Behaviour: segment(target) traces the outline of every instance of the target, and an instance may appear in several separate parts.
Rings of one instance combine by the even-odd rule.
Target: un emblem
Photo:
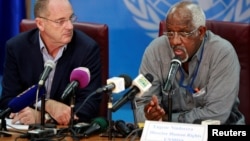
[[[134,20],[139,26],[145,30],[145,34],[146,34],[150,37],[154,38],[158,36],[159,22],[164,19],[169,8],[179,0],[127,0],[123,0],[127,8],[132,14]],[[242,1],[236,0],[188,0],[186,1],[191,1],[201,6],[204,11],[206,15],[207,19],[214,20],[228,21],[243,22],[249,23],[250,21],[250,0],[240,0]]]

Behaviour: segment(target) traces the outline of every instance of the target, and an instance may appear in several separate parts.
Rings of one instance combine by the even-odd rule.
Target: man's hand
[[[58,101],[53,100],[49,99],[51,100],[47,100],[45,106],[46,111],[47,111],[52,118],[57,121],[58,124],[63,125],[68,125],[70,121],[71,115],[71,108],[67,105],[63,103],[58,102]],[[79,119],[75,116],[74,118],[77,119]]]
[[[11,113],[9,117],[12,118],[13,118],[12,123],[14,124],[18,122],[18,121],[23,124],[27,125],[31,124],[40,123],[41,121],[41,114],[40,112],[33,109],[29,107],[27,107],[23,109],[17,113]]]
[[[145,105],[144,109],[145,117],[149,120],[154,120],[158,121],[163,119],[162,118],[165,114],[165,112],[163,108],[161,108],[158,102],[158,100],[156,96],[154,95],[153,94],[151,101],[146,105]]]

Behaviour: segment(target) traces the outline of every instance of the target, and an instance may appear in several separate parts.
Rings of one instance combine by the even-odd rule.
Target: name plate
[[[207,136],[208,138],[207,132],[208,128],[207,125],[190,124],[186,123],[165,122],[159,121],[152,121],[146,120],[144,126],[141,138],[140,137],[140,141],[207,141]]]

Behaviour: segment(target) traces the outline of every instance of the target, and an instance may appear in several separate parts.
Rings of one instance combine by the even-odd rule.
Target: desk
[[[27,138],[17,138],[22,134],[14,132],[8,132],[13,136],[9,137],[0,137],[0,141],[29,141],[29,139]],[[102,137],[98,135],[100,134],[96,134],[94,135],[93,135],[87,138],[82,138],[78,141],[111,141],[107,138],[109,137]],[[113,136],[112,141],[127,141],[130,139],[126,140],[125,139],[125,138],[114,137]],[[60,141],[73,141],[75,140],[71,137],[69,136],[67,137],[66,137]],[[140,141],[139,137],[138,137],[133,141]],[[54,139],[55,141],[57,140],[55,139]]]
[[[108,141],[110,140],[106,137],[100,137],[99,135],[95,135],[88,138],[83,138],[79,140],[81,141]],[[11,136],[13,137],[2,137],[1,136],[0,141],[14,141],[19,136],[15,135]],[[112,141],[125,141],[125,138],[113,138]],[[73,138],[69,137],[67,137],[62,140],[63,141],[74,141]],[[29,139],[22,138],[18,138],[16,141],[24,141],[29,141]],[[134,140],[137,141],[139,141],[139,139]],[[126,141],[128,141],[127,139]]]
[[[0,137],[0,141],[28,141],[30,140],[26,138],[19,138],[16,140],[15,139],[20,135],[18,134],[12,134],[12,136],[10,137]],[[79,140],[81,141],[109,141],[108,137],[101,137],[98,135],[94,135],[88,138],[83,138]],[[125,138],[113,138],[112,141],[125,141]],[[73,138],[69,137],[67,137],[62,140],[63,141],[74,141]],[[134,141],[139,141],[140,139],[138,138]],[[128,141],[127,139],[126,141]]]

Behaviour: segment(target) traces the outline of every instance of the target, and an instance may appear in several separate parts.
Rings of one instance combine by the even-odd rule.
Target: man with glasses
[[[140,67],[140,73],[145,74],[149,73],[154,76],[154,80],[150,89],[140,97],[136,99],[137,105],[137,109],[136,113],[138,122],[143,122],[146,120],[169,121],[187,123],[196,123],[205,120],[216,120],[223,124],[245,124],[245,120],[243,115],[238,109],[239,101],[238,96],[240,72],[240,67],[237,55],[232,45],[226,40],[206,29],[206,19],[203,10],[196,4],[189,2],[182,1],[170,8],[167,14],[166,21],[166,31],[164,35],[153,40],[145,50]],[[169,90],[165,90],[164,88],[173,58],[179,58],[180,66],[176,72],[174,79]]]
[[[84,88],[75,90],[75,108],[78,112],[72,117],[78,122],[89,122],[98,115],[102,95],[97,95],[91,96],[85,104],[85,105],[78,109],[83,101],[94,91],[101,86],[101,71],[100,48],[95,41],[84,33],[78,30],[73,28],[73,23],[77,19],[74,13],[71,5],[68,0],[37,0],[34,7],[35,22],[38,28],[22,33],[6,42],[6,56],[4,69],[2,97],[1,98],[0,105],[1,109],[6,109],[10,100],[14,98],[25,90],[33,85],[38,83],[39,78],[44,68],[44,62],[51,60],[56,64],[45,83],[46,93],[45,111],[57,124],[64,125],[68,125],[72,116],[70,106],[73,94],[64,100],[61,100],[61,96],[69,83],[72,70],[79,67],[85,67],[89,69],[90,73],[90,83]],[[18,122],[25,124],[29,124],[40,123],[40,112],[36,110],[36,106],[40,106],[38,105],[27,107],[16,113],[11,113],[10,116],[13,122]]]

